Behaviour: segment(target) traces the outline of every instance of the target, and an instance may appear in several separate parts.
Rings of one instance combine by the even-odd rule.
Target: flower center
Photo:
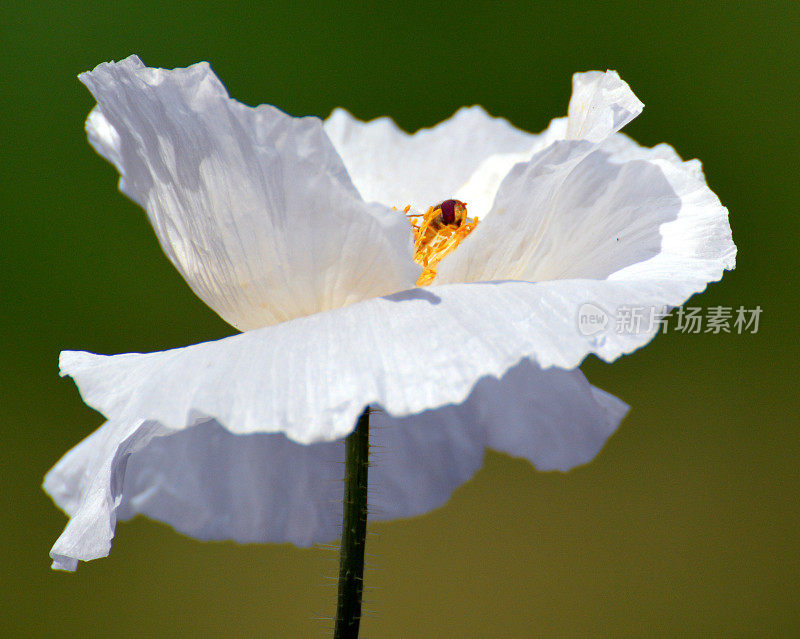
[[[477,217],[473,219],[467,217],[467,205],[459,200],[449,199],[429,208],[425,214],[409,214],[410,207],[406,207],[404,211],[409,219],[414,236],[414,260],[424,268],[417,282],[418,287],[431,284],[436,277],[438,263],[458,246],[463,239],[469,235],[479,222]]]

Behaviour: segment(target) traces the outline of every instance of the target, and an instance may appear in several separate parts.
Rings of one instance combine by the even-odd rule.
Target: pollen
[[[414,260],[424,268],[417,282],[418,287],[431,284],[435,279],[439,262],[456,249],[463,239],[467,237],[477,225],[479,221],[477,217],[473,219],[467,217],[467,205],[461,201],[450,199],[431,207],[423,214],[411,214],[408,205],[404,210],[410,222],[414,237]]]

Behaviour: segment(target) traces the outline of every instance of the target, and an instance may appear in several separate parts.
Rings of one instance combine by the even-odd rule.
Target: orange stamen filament
[[[466,216],[466,207],[462,205],[457,211],[455,223],[445,224],[443,221],[441,208],[430,207],[425,214],[409,214],[410,206],[404,209],[411,225],[414,236],[414,260],[423,267],[423,271],[416,283],[419,287],[431,284],[437,275],[437,269],[439,262],[456,249],[460,242],[469,235],[479,222],[478,218],[471,219]]]

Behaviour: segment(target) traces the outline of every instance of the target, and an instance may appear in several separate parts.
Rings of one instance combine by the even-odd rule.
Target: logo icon
[[[581,334],[588,337],[604,331],[608,329],[610,321],[610,316],[605,310],[593,303],[583,303],[578,310],[578,327]]]

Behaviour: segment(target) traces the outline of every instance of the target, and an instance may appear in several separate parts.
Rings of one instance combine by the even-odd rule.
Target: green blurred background
[[[225,336],[234,332],[193,295],[162,254],[143,213],[116,191],[116,172],[86,144],[82,124],[94,101],[74,76],[100,62],[138,53],[148,65],[173,68],[208,59],[233,96],[249,104],[272,102],[290,113],[326,115],[339,104],[365,119],[388,113],[409,131],[441,121],[461,105],[477,103],[533,132],[565,113],[573,71],[616,68],[648,107],[626,131],[648,145],[668,140],[686,158],[701,157],[709,183],[728,207],[739,253],[737,270],[693,301],[693,305],[763,307],[757,335],[661,335],[650,346],[609,366],[590,359],[582,367],[593,382],[631,403],[632,413],[595,461],[566,475],[536,473],[526,462],[488,453],[484,468],[441,509],[424,517],[371,526],[364,637],[695,636],[790,636],[800,632],[799,453],[797,378],[797,207],[799,3],[643,2],[437,5],[410,4],[394,9],[378,5],[297,3],[287,4],[144,2],[102,3],[32,2],[1,8],[2,146],[2,444],[0,448],[0,532],[4,557],[0,571],[0,636],[41,637],[243,636],[326,637],[334,607],[336,552],[319,549],[199,543],[143,518],[119,525],[111,557],[81,566],[75,575],[50,572],[48,552],[66,520],[38,487],[45,472],[62,454],[101,423],[101,417],[83,405],[71,381],[57,377],[57,353],[65,348],[105,353],[160,350]]]

